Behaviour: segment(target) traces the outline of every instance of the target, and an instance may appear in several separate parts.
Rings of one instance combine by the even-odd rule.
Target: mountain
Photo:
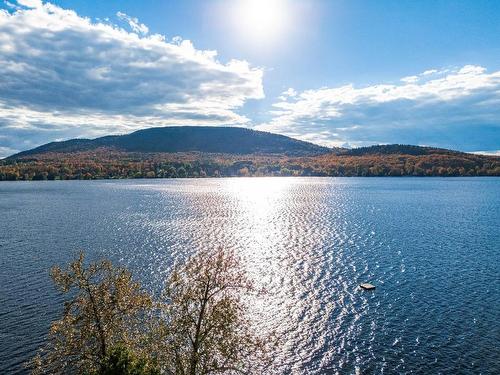
[[[324,154],[332,151],[331,149],[281,135],[237,127],[180,126],[143,129],[126,135],[108,136],[92,139],[75,139],[59,142],[52,142],[33,149],[10,156],[8,159],[16,159],[49,153],[69,153],[82,152],[105,148],[125,152],[156,153],[200,152],[205,153],[242,154],[275,154],[301,156],[306,156]]]
[[[12,156],[0,161],[0,180],[110,179],[121,178],[227,177],[236,176],[356,176],[366,177],[379,176],[500,176],[500,157],[471,154],[443,149],[408,145],[380,145],[354,149],[326,148],[280,135],[240,128],[218,127],[167,127],[141,130],[127,135],[102,137],[95,139],[76,139],[60,142],[53,142]]]
[[[393,154],[418,156],[427,155],[451,155],[466,154],[461,152],[446,149],[420,146],[399,144],[392,144],[388,145],[377,145],[366,147],[355,148],[341,151],[340,154],[355,156],[376,155],[395,155]]]

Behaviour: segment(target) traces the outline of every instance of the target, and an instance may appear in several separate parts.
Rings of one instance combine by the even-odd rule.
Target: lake
[[[54,264],[66,264],[83,248],[91,260],[104,256],[117,263],[128,266],[148,289],[159,291],[173,264],[201,248],[221,246],[234,248],[241,256],[251,278],[269,292],[253,305],[252,316],[259,328],[277,330],[284,344],[276,355],[277,374],[431,374],[500,374],[500,178],[271,178],[24,182],[0,183],[0,373],[22,373],[22,365],[43,342],[51,321],[60,315],[62,299],[52,285],[47,271]],[[370,293],[357,286],[363,282],[373,283],[378,288]]]

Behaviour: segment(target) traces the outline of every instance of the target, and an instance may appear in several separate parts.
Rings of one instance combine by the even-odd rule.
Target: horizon
[[[260,130],[237,126],[215,126],[193,125],[192,126],[176,125],[168,126],[160,126],[152,128],[148,128],[138,129],[128,133],[122,133],[102,136],[91,138],[78,138],[66,139],[55,141],[51,141],[45,144],[26,150],[22,150],[18,153],[0,157],[0,161],[15,156],[20,153],[28,152],[52,143],[65,142],[75,140],[94,140],[105,137],[114,136],[125,136],[137,132],[147,130],[176,127],[187,128],[204,128],[211,129],[209,128],[239,129],[243,129],[267,133],[273,135],[280,135],[282,134],[270,132],[266,130]],[[356,149],[383,146],[397,145],[398,146],[413,146],[425,148],[432,148],[439,149],[439,147],[435,147],[424,145],[398,144],[396,143],[391,144],[386,143],[384,144],[376,144],[365,146],[341,147],[337,147],[337,149],[349,150]],[[500,151],[495,151],[491,152],[485,151],[475,151],[473,152],[464,152],[471,154],[489,156],[500,156]],[[309,141],[302,141],[318,146],[322,145]],[[333,151],[335,150],[335,146],[331,147],[325,146]],[[444,149],[449,151],[462,152],[458,150],[446,149]],[[296,140],[298,138],[289,137]]]
[[[496,37],[500,32],[500,3],[485,1],[474,2],[428,1],[411,4],[392,1],[373,3],[365,1],[299,1],[288,0],[190,1],[161,3],[122,1],[95,2],[78,0],[43,2],[36,0],[0,2],[0,59],[5,67],[0,83],[0,159],[53,141],[128,133],[150,127],[179,126],[237,126],[284,135],[323,146],[352,148],[383,144],[408,144],[492,155],[500,155],[500,48]]]

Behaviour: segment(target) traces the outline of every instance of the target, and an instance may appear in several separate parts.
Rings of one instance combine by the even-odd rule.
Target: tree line
[[[397,154],[340,155],[330,154],[311,157],[298,157],[250,155],[168,154],[131,154],[125,153],[109,154],[78,153],[49,155],[37,158],[0,161],[0,181],[11,180],[62,180],[85,179],[161,178],[180,178],[250,176],[380,176],[500,176],[500,158],[458,153],[413,155]]]

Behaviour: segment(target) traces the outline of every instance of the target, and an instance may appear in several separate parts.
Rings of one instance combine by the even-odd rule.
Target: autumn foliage
[[[134,153],[105,149],[67,153],[47,153],[21,158],[0,161],[0,180],[48,180],[91,179],[154,178],[214,177],[245,176],[500,176],[500,157],[469,154],[429,148],[425,153],[418,147],[419,152],[406,146],[401,148],[385,149],[371,148],[363,152],[352,150],[344,153],[338,152],[315,156],[293,157],[273,154],[267,155],[253,154],[245,155],[229,154],[183,153]]]
[[[105,260],[85,265],[83,253],[65,269],[55,266],[50,273],[56,286],[66,297],[61,318],[52,323],[46,344],[27,365],[34,374],[154,375],[158,374],[189,375],[251,373],[260,374],[271,362],[268,353],[274,341],[270,336],[257,335],[247,314],[248,305],[243,302],[255,290],[242,268],[238,257],[234,252],[220,248],[214,251],[202,250],[174,269],[166,283],[161,298],[157,299],[147,293],[125,268],[113,266],[109,261]]]

